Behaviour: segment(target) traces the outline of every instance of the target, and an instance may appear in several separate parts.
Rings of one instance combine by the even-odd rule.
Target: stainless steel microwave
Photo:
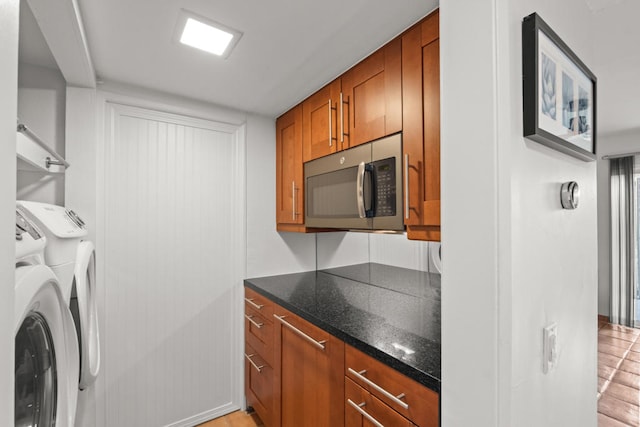
[[[402,143],[401,134],[396,134],[343,151],[304,163],[305,195],[305,226],[314,227],[360,230],[385,230],[400,231],[404,230],[402,207]]]

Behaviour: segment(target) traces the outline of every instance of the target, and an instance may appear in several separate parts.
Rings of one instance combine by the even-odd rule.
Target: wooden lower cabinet
[[[245,324],[245,392],[247,404],[255,409],[266,427],[275,426],[272,420],[273,407],[275,395],[273,386],[274,380],[274,362],[273,315],[274,303],[250,289],[245,288],[245,307],[244,312]]]
[[[350,346],[345,346],[345,382],[351,381],[373,396],[376,400],[371,400],[370,408],[378,408],[378,402],[386,406],[389,410],[398,414],[403,419],[410,420],[410,424],[397,424],[401,425],[410,425],[414,424],[421,427],[437,427],[439,423],[439,394],[431,390],[375,359]],[[383,415],[382,409],[375,409],[376,413],[386,417],[386,411]],[[386,424],[380,420],[384,426],[396,424]],[[347,400],[347,405],[352,406]]]
[[[286,310],[277,307],[274,311],[275,339],[275,356],[277,361],[275,369],[275,378],[276,398],[279,403],[274,409],[275,425],[285,427],[339,427],[344,425],[344,343],[333,336]]]
[[[254,408],[266,427],[328,427],[377,426],[373,420],[386,427],[437,427],[439,423],[439,394],[433,391],[356,349],[253,291],[245,287],[245,392],[248,405]]]

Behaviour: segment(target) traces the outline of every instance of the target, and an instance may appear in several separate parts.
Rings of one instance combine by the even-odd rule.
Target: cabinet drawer
[[[245,288],[245,313],[248,306],[251,309],[255,310],[261,314],[265,319],[271,319],[273,312],[273,304],[270,300],[254,291],[246,287]]]
[[[273,365],[273,323],[269,320],[265,318],[256,311],[245,307],[245,339],[251,346],[265,361],[271,365]]]
[[[345,376],[345,426],[352,427],[357,427],[375,425],[376,422],[385,427],[415,427],[414,424],[393,410],[388,406]]]
[[[345,346],[345,375],[354,382],[401,414],[409,419],[414,423],[422,427],[437,427],[439,422],[439,397],[437,393],[427,388],[367,355],[349,346]]]
[[[248,406],[252,406],[256,411],[266,426],[270,425],[274,395],[273,378],[273,368],[247,343],[245,343],[245,392]]]

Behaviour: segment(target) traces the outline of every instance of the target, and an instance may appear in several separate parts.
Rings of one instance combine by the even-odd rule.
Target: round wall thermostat
[[[570,181],[562,184],[561,191],[561,204],[564,209],[575,209],[578,207],[579,199],[579,187],[578,183],[574,181]]]

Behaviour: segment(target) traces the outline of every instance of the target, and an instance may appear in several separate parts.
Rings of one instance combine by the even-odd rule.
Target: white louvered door
[[[103,262],[104,311],[103,315],[104,409],[105,425],[123,427],[191,425],[241,406],[241,360],[238,343],[241,333],[239,289],[242,281],[238,269],[243,246],[242,237],[242,172],[237,170],[242,154],[238,141],[244,135],[238,127],[108,103],[104,166],[104,243]]]

